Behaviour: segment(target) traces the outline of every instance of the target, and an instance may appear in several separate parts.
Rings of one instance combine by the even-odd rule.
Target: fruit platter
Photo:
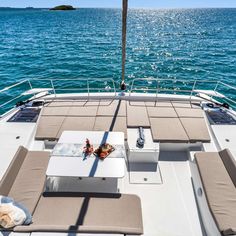
[[[95,148],[94,155],[96,156],[100,159],[103,160],[112,152],[116,149],[111,145],[107,143],[104,144],[100,145],[96,150]]]

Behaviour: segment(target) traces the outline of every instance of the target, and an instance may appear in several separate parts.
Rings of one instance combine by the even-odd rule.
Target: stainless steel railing
[[[158,95],[163,94],[181,94],[188,95],[190,99],[194,96],[199,96],[199,92],[196,90],[203,90],[207,91],[210,90],[219,94],[224,95],[220,98],[213,95],[208,95],[209,99],[222,103],[228,103],[236,111],[236,99],[235,101],[236,93],[236,87],[232,86],[220,81],[204,80],[195,80],[177,79],[145,78],[137,78],[132,80],[130,87],[129,95],[131,96],[132,93],[140,92],[149,93],[155,94],[157,100],[158,99]]]
[[[2,102],[0,105],[0,114],[3,113],[1,109],[5,108],[10,109],[14,106],[16,102],[25,98],[24,92],[31,89],[38,88],[48,88],[51,94],[56,95],[61,93],[65,94],[72,93],[85,93],[89,98],[92,93],[97,92],[107,92],[112,93],[115,97],[117,93],[115,81],[111,78],[82,78],[78,79],[30,79],[24,80],[0,90],[0,98]],[[151,78],[136,78],[130,83],[129,95],[139,92],[144,93],[154,93],[157,99],[159,94],[174,94],[189,95],[190,99],[194,96],[198,95],[197,90],[201,89],[214,91],[224,95],[223,99],[212,96],[208,96],[215,101],[229,103],[232,108],[236,111],[236,87],[232,86],[220,81],[200,80],[169,79]]]
[[[0,92],[0,99],[3,101],[0,104],[0,114],[7,110],[3,108],[11,109],[14,106],[16,102],[25,98],[24,92],[28,90],[36,88],[38,89],[45,88],[49,89],[49,93],[56,95],[62,93],[66,94],[71,93],[85,93],[89,99],[91,93],[98,92],[111,93],[115,97],[117,92],[116,90],[115,81],[111,78],[80,78],[78,79],[31,79],[23,80],[17,83],[7,87],[3,88]]]

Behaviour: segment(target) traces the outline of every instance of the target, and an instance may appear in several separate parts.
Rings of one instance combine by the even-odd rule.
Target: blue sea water
[[[121,77],[121,9],[80,9],[76,11],[49,11],[45,9],[0,9],[0,89],[21,80],[29,78],[39,79],[44,78],[56,78],[60,79],[67,78],[113,78],[116,82],[118,87]],[[149,77],[185,79],[190,80],[194,79],[205,80],[220,80],[235,86],[236,82],[236,9],[186,9],[164,10],[139,10],[131,9],[128,14],[127,51],[126,78],[128,83],[135,78]],[[236,94],[230,90],[230,97],[236,100]],[[15,96],[15,94],[7,94],[7,96]]]

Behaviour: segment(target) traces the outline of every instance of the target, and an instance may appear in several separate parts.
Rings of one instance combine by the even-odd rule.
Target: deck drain
[[[229,139],[225,139],[226,142],[230,142],[230,140]]]
[[[146,178],[144,178],[144,181],[148,181],[148,179]]]
[[[20,136],[16,136],[16,139],[20,139]]]

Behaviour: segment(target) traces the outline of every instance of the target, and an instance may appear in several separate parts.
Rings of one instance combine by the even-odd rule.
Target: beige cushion
[[[113,101],[101,101],[99,106],[98,109],[97,116],[117,116],[126,117],[126,101],[118,100],[120,101],[115,100]]]
[[[150,127],[150,125],[147,111],[145,103],[137,102],[136,103],[134,102],[131,103],[127,102],[127,126],[130,127]]]
[[[210,137],[205,120],[204,118],[180,118],[182,124],[189,138],[190,142],[210,142]]]
[[[199,109],[189,108],[177,108],[179,107],[175,108],[176,111],[178,115],[178,117],[182,118],[187,117],[202,118],[204,117],[203,110]]]
[[[44,106],[41,112],[41,115],[44,116],[66,116],[68,114],[69,108],[70,107],[54,107],[46,106],[45,108]]]
[[[59,101],[51,101],[50,103],[50,101],[45,104],[44,106],[47,107],[68,107],[72,105],[74,103],[71,101],[57,100]]]
[[[173,106],[173,107],[178,108],[189,108],[200,109],[201,107],[200,108],[200,103],[198,102],[191,102],[191,103],[187,101],[173,101],[171,102]]]
[[[93,131],[93,129],[95,121],[95,117],[66,117],[64,121],[57,134],[57,139],[59,139],[63,131]]]
[[[41,116],[38,122],[38,124],[36,132],[35,139],[40,140],[48,139],[51,140],[55,140],[57,137],[59,131],[65,118],[66,117],[56,116]]]
[[[153,102],[149,101],[147,102],[145,102],[147,108],[148,107],[172,107],[172,103],[169,101],[157,101]]]
[[[20,203],[24,205],[32,214],[34,210],[42,192],[43,191],[46,175],[45,175],[48,164],[49,158],[50,153],[42,151],[29,151],[23,163],[11,189],[8,196],[12,197],[15,201]]]
[[[74,105],[73,106],[69,108],[68,115],[69,116],[76,116],[93,117],[97,115],[97,113],[99,102],[97,101],[88,101],[81,105],[80,106],[80,102],[74,103]]]
[[[225,149],[221,151],[220,150],[219,154],[225,166],[225,169],[226,167],[228,173],[231,178],[231,179],[235,186],[236,188],[236,162],[230,151],[227,149]]]
[[[0,183],[0,195],[2,195],[7,196],[10,191],[11,188],[20,169],[24,161],[27,154],[28,150],[22,146],[20,146],[17,151],[12,160]]]
[[[229,235],[236,234],[236,189],[218,153],[211,152],[207,153],[196,153],[195,156],[205,193],[208,203],[210,209],[215,219],[217,225],[220,231],[225,235]]]
[[[147,109],[149,117],[172,117],[176,118],[178,117],[176,113],[174,108],[170,107],[147,107]]]
[[[85,197],[76,196],[76,194],[68,195],[64,194],[64,196],[56,197],[41,197],[37,207],[33,216],[33,224],[29,226],[24,226],[16,227],[14,231],[22,231],[26,232],[35,231],[42,231],[46,232],[51,231],[65,232],[72,231],[79,232],[112,233],[135,234],[142,234],[143,232],[141,204],[139,197],[135,195],[128,195],[124,194],[120,195],[103,195],[96,197],[96,195],[88,195]]]
[[[123,132],[125,136],[125,140],[127,137],[127,126],[126,117],[96,117],[95,121],[94,130],[97,131],[110,131]]]
[[[178,118],[150,118],[151,128],[152,136],[154,141],[167,142],[184,142],[184,143],[189,141],[188,137],[181,123]]]

